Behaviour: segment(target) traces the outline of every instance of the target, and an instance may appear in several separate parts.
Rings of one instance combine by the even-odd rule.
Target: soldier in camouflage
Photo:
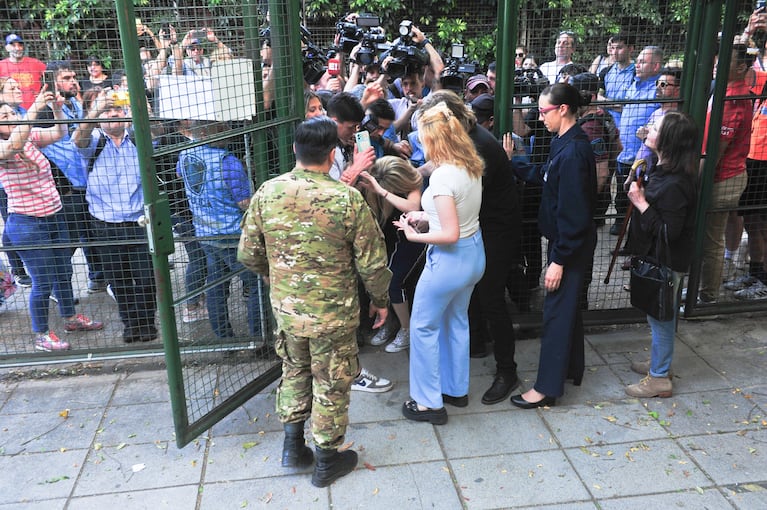
[[[290,172],[265,182],[254,195],[244,220],[237,258],[248,268],[264,276],[270,284],[270,296],[277,324],[275,349],[283,361],[281,382],[277,392],[277,412],[286,429],[282,465],[288,467],[308,467],[314,458],[304,442],[304,422],[310,415],[317,456],[312,484],[323,487],[353,470],[357,462],[357,454],[350,450],[339,452],[347,428],[350,390],[354,378],[359,374],[358,349],[355,332],[359,322],[357,280],[361,279],[371,299],[371,315],[376,314],[375,328],[380,327],[386,320],[390,277],[383,236],[359,190],[331,179],[328,173],[333,162],[337,138],[337,124],[326,117],[307,120],[296,128],[294,146],[298,165]]]

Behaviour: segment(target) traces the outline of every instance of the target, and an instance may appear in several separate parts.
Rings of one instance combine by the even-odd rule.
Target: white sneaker
[[[739,291],[747,288],[757,283],[759,281],[749,274],[745,274],[735,279],[724,283],[724,289],[732,291]]]
[[[385,347],[385,351],[390,353],[394,353],[402,351],[408,349],[410,344],[409,333],[408,329],[401,328],[397,333],[393,342],[392,342]]]
[[[376,393],[386,392],[392,389],[393,385],[388,379],[380,378],[371,373],[363,367],[359,376],[354,381],[351,387],[352,390]]]
[[[204,305],[199,305],[192,307],[185,305],[182,311],[182,323],[190,323],[202,320],[206,320],[209,318],[208,313],[207,307]]]
[[[739,300],[744,300],[748,301],[755,300],[762,300],[767,299],[767,285],[756,279],[756,283],[744,289],[738,291],[734,293],[734,297]]]
[[[391,321],[387,320],[384,325],[380,327],[372,338],[371,337],[370,344],[373,346],[379,346],[384,344],[390,341],[395,334],[395,330],[393,325]]]

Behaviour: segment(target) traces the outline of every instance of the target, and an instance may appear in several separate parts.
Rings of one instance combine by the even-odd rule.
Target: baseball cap
[[[478,96],[470,102],[471,108],[477,118],[477,121],[481,123],[487,121],[490,117],[494,115],[494,96],[486,93]]]
[[[490,83],[487,77],[483,74],[479,74],[470,77],[467,81],[466,86],[469,91],[473,91],[473,89],[479,85],[485,85],[489,90],[491,87]]]
[[[6,45],[14,43],[19,43],[24,44],[22,37],[14,33],[8,35],[5,39],[5,43]]]
[[[195,46],[200,46],[201,44],[200,40],[196,38],[192,38],[189,42],[188,47]]]

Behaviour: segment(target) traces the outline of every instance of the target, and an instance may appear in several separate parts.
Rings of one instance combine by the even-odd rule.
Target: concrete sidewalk
[[[0,472],[3,476],[0,509],[159,509],[235,509],[244,508],[307,509],[472,509],[507,508],[628,509],[638,508],[743,509],[767,508],[767,318],[740,317],[680,324],[674,364],[674,397],[639,401],[625,396],[623,386],[641,378],[629,371],[629,360],[648,357],[649,331],[645,326],[592,331],[587,336],[587,370],[582,387],[566,386],[566,393],[553,408],[520,411],[506,401],[493,406],[481,405],[480,398],[491,382],[494,366],[492,357],[472,361],[470,406],[462,409],[448,407],[449,421],[444,427],[406,421],[400,414],[401,403],[408,397],[408,353],[388,354],[368,346],[362,356],[364,367],[396,381],[393,391],[382,394],[353,393],[348,440],[360,455],[359,469],[324,490],[312,487],[308,470],[294,473],[279,466],[283,432],[274,414],[273,385],[181,451],[175,445],[166,376],[163,370],[108,367],[96,374],[36,379],[4,374],[0,396]],[[518,341],[517,357],[524,388],[530,387],[537,365],[538,339]]]

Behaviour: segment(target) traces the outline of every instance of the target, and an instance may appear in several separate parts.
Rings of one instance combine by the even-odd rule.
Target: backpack
[[[103,132],[99,132],[100,135],[94,153],[91,157],[88,164],[87,170],[87,174],[91,173],[96,162],[103,151],[105,147],[107,139]],[[135,134],[133,131],[129,131],[128,136],[130,141],[135,145],[136,143]]]

